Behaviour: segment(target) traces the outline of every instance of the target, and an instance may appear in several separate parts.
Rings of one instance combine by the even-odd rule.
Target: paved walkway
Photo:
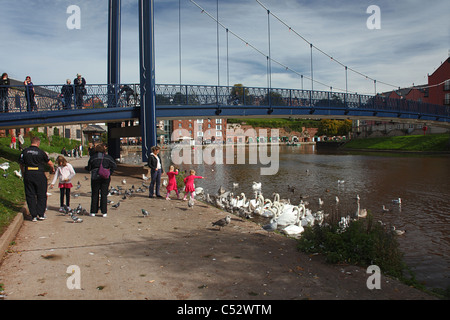
[[[109,206],[108,218],[83,216],[83,223],[72,223],[71,219],[58,212],[59,204],[59,190],[53,188],[48,203],[47,220],[35,222],[25,220],[13,246],[0,267],[0,283],[4,284],[6,299],[116,299],[211,300],[222,299],[241,300],[350,299],[430,299],[428,295],[393,280],[382,277],[381,290],[369,290],[366,285],[367,275],[365,270],[351,266],[334,266],[326,264],[320,256],[308,256],[297,251],[294,240],[275,234],[268,234],[253,222],[233,216],[230,224],[221,231],[211,226],[212,222],[224,217],[227,213],[197,201],[193,209],[188,208],[187,203],[179,200],[149,199],[148,192],[135,194],[130,198],[121,202],[117,210]],[[89,211],[90,201],[90,187],[89,174],[83,170],[88,158],[70,160],[77,172],[74,182],[80,181],[82,187],[78,190],[73,189],[71,206],[75,207],[80,204]],[[112,185],[130,189],[133,184],[137,188],[142,185],[142,173],[148,172],[141,167],[120,165],[118,171],[112,176]],[[76,288],[75,275],[68,274],[68,270],[79,270],[80,289]],[[149,210],[150,215],[145,219],[141,213],[141,209]],[[109,198],[116,203],[121,200],[121,196],[114,195]],[[69,289],[67,280],[75,288]]]

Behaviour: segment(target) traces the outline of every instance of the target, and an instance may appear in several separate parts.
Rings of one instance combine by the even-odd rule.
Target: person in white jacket
[[[58,167],[55,172],[54,178],[50,186],[51,190],[53,188],[56,181],[59,177],[59,182],[58,186],[60,189],[60,207],[59,211],[62,212],[64,211],[64,206],[66,206],[70,209],[70,200],[71,188],[73,187],[72,183],[72,179],[76,174],[74,170],[72,165],[62,156],[58,156],[56,160]],[[64,205],[64,198],[66,199],[66,203]]]

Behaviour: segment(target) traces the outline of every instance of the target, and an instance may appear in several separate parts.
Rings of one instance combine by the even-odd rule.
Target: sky
[[[312,53],[313,68],[314,90],[348,91],[374,95],[375,90],[373,78],[377,80],[376,91],[380,92],[427,83],[427,75],[433,73],[450,54],[450,2],[446,0],[419,1],[415,0],[388,1],[384,0],[314,0],[194,0],[154,0],[155,12],[155,39],[156,83],[162,84],[234,85],[238,83],[251,87],[311,89],[311,42],[314,46]],[[108,0],[0,0],[0,73],[7,72],[12,79],[23,80],[29,74],[34,84],[63,84],[67,78],[74,79],[80,72],[89,84],[105,84],[107,77]],[[120,78],[122,83],[139,83],[138,0],[122,0],[121,31],[121,71]],[[72,5],[80,7],[79,29],[69,29],[66,22],[74,16],[66,10]],[[372,4],[379,7],[379,15],[367,10]],[[379,29],[368,28],[367,21],[379,24]],[[208,13],[221,22],[217,38],[217,24]],[[267,61],[268,55],[272,60],[269,68]],[[347,74],[344,66],[348,66]]]

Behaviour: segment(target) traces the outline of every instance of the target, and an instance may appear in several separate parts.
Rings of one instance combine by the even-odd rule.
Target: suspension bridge
[[[153,1],[139,0],[140,83],[128,84],[120,84],[120,47],[121,27],[120,0],[109,0],[108,37],[108,65],[107,84],[86,85],[82,95],[73,94],[70,105],[64,104],[63,85],[34,85],[34,103],[31,102],[25,86],[19,84],[8,86],[8,112],[0,114],[0,128],[5,129],[24,127],[49,126],[89,123],[108,123],[109,153],[114,157],[120,157],[119,137],[113,132],[120,128],[123,121],[135,120],[139,122],[143,145],[142,159],[146,162],[151,146],[156,145],[156,120],[209,118],[274,117],[309,118],[318,119],[354,119],[403,122],[417,122],[441,126],[450,127],[450,107],[400,99],[391,99],[378,95],[365,95],[347,92],[326,91],[310,90],[281,88],[272,88],[270,78],[270,66],[272,62],[278,63],[268,55],[268,87],[257,87],[175,84],[156,84],[155,79],[154,36],[154,14]],[[333,59],[347,70],[358,72]],[[313,78],[311,57],[311,83],[317,82]],[[218,26],[225,27],[215,20]],[[72,93],[78,89],[73,87]]]

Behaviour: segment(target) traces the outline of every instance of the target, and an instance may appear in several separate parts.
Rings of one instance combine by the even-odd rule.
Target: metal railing
[[[425,114],[450,119],[450,106],[434,105],[422,102],[399,99],[386,98],[379,95],[375,96],[323,91],[315,91],[295,89],[272,89],[257,87],[190,85],[157,84],[155,87],[157,107],[165,105],[184,106],[202,106],[206,108],[227,106],[229,108],[275,107],[280,108],[311,108],[344,109],[348,111],[359,110],[378,112]],[[0,112],[35,112],[61,110],[71,110],[95,108],[140,107],[140,84],[113,85],[93,84],[80,89],[75,86],[66,87],[61,85],[34,85],[34,95],[31,95],[25,86],[0,86]]]

